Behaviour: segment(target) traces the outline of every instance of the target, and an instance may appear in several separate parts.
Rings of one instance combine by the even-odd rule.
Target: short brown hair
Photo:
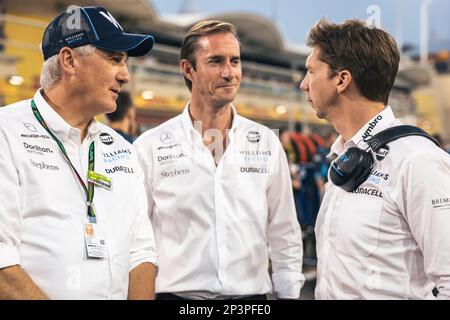
[[[195,71],[196,65],[196,61],[194,55],[198,48],[198,44],[201,37],[212,34],[221,33],[232,33],[240,43],[236,27],[232,24],[227,22],[215,20],[208,20],[206,21],[202,21],[194,25],[188,32],[182,43],[181,48],[180,59],[182,60],[186,59],[192,66]],[[192,84],[190,80],[185,77],[186,84],[190,91],[192,88]]]
[[[364,97],[372,101],[387,103],[399,68],[400,54],[395,39],[383,30],[368,25],[364,22],[359,20],[348,20],[341,24],[337,24],[331,23],[322,18],[311,30],[308,38],[307,45],[311,47],[318,47],[320,50],[320,59],[329,65],[332,76],[342,70],[348,70],[352,75],[356,85]]]

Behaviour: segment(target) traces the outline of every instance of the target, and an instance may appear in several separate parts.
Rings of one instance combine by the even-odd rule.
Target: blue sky
[[[402,0],[401,11],[397,9],[397,0],[316,0],[312,1],[302,0],[229,0],[225,1],[207,0],[190,0],[198,11],[215,13],[220,12],[232,12],[241,11],[259,14],[267,18],[271,19],[276,11],[276,23],[283,36],[288,40],[295,43],[304,43],[309,28],[322,17],[326,17],[335,22],[339,22],[349,18],[361,18],[366,20],[371,15],[366,12],[369,6],[374,5],[380,7],[380,14],[381,26],[395,36],[397,34],[396,21],[401,16],[404,43],[418,46],[420,37],[419,21],[421,0]],[[433,0],[430,9],[430,35],[431,47],[436,47],[436,43],[444,42],[450,50],[450,0]],[[151,0],[160,14],[171,14],[179,12],[185,0]],[[400,11],[402,15],[396,14]]]

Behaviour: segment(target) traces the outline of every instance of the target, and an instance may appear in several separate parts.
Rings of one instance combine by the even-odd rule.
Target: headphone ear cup
[[[340,187],[347,192],[351,192],[355,190],[367,179],[371,172],[374,162],[372,154],[355,147],[353,147],[348,149],[345,153],[336,159],[332,164],[330,168],[330,179],[335,185]]]

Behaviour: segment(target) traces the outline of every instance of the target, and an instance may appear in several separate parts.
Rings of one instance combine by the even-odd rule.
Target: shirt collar
[[[188,136],[192,136],[190,134],[194,131],[198,133],[193,124],[189,111],[190,104],[190,100],[186,105],[182,113],[182,124]],[[231,105],[233,117],[232,124],[230,130],[230,132],[235,132],[238,127],[238,115],[234,105]]]
[[[53,133],[59,137],[64,138],[62,139],[68,138],[71,132],[76,132],[80,135],[79,129],[74,128],[63,119],[47,102],[42,95],[41,90],[43,89],[39,89],[35,94],[33,98],[39,111],[44,119],[46,123]],[[100,131],[100,126],[97,120],[94,118],[89,125],[87,129],[87,136],[95,137]]]
[[[342,136],[339,136],[332,146],[331,149],[331,154],[335,154],[340,155],[347,149],[351,147],[357,147],[365,150],[368,146],[365,141],[371,138],[376,134],[390,127],[395,120],[395,116],[390,106],[388,106],[378,114],[366,123],[349,141],[345,142]]]

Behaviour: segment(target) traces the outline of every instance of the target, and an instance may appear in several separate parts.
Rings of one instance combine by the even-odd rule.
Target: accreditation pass
[[[105,237],[99,224],[93,223],[83,222],[83,228],[88,258],[104,258],[108,257],[108,252]]]

